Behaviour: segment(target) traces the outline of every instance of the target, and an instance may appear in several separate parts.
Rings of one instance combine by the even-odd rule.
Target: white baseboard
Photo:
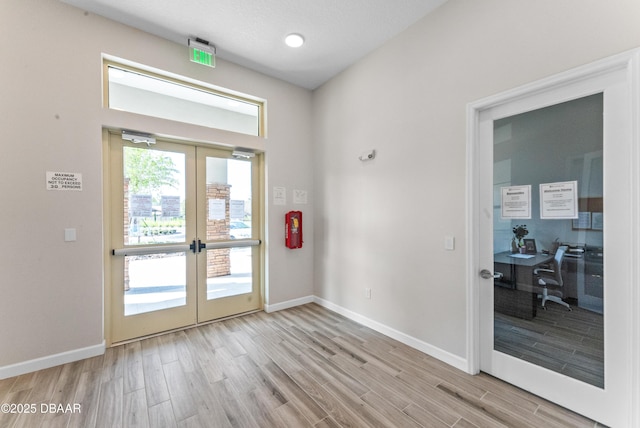
[[[314,302],[326,308],[374,330],[422,352],[456,368],[468,373],[468,363],[466,359],[455,355],[415,338],[397,330],[328,301],[314,296]]]
[[[301,298],[290,300],[285,302],[279,303],[273,305],[269,305],[265,304],[264,307],[264,311],[268,313],[274,312],[302,305],[314,302],[314,296],[306,296]]]
[[[106,347],[104,340],[101,344],[47,356],[14,364],[0,367],[0,379],[4,379],[44,369],[96,356],[104,354]]]
[[[422,352],[458,369],[469,373],[469,365],[466,359],[455,355],[415,338],[397,330],[328,301],[316,296],[308,296],[301,298],[292,300],[272,305],[265,305],[264,310],[268,313],[274,312],[310,303],[315,303],[350,319]]]

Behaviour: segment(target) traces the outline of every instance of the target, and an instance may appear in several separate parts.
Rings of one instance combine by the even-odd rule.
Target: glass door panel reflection
[[[198,181],[206,183],[204,189],[199,190],[199,204],[198,213],[202,213],[199,219],[199,236],[206,236],[204,257],[199,256],[199,264],[204,258],[204,263],[198,267],[199,283],[198,300],[199,304],[198,317],[200,322],[258,309],[260,305],[259,256],[258,224],[255,214],[259,214],[258,204],[259,198],[257,180],[259,176],[257,158],[233,159],[228,152],[212,149],[198,148]]]
[[[184,204],[185,186],[185,154],[158,150],[148,148],[124,146],[123,150],[124,172],[124,207],[126,216],[127,226],[124,231],[124,239],[125,245],[155,245],[159,244],[185,242],[185,208]]]
[[[125,316],[160,310],[186,305],[186,253],[173,253],[165,254],[160,253],[152,255],[125,256],[125,267],[128,271],[126,277],[124,298],[125,308]]]
[[[207,217],[206,228],[207,242],[252,239],[252,177],[251,162],[242,160],[206,156]],[[252,252],[250,247],[235,248],[231,246],[224,248],[207,249],[207,300],[243,294],[252,292]]]
[[[155,246],[165,244],[186,243],[185,228],[185,154],[177,152],[140,147],[123,146],[124,193],[124,206],[126,226],[124,230],[124,246]],[[157,253],[129,256],[125,257],[124,264],[125,287],[124,291],[125,309],[126,316],[186,305],[186,253],[163,253],[160,246]]]
[[[603,142],[603,97],[601,93],[493,121],[494,139],[494,270],[500,274],[494,285],[494,350],[599,387],[604,388],[604,326],[602,304],[605,273],[603,269],[604,239],[602,216],[604,211],[602,158]],[[549,219],[541,210],[540,184],[576,182],[577,211],[574,218]],[[530,205],[530,218],[511,216],[503,210],[503,189],[531,185],[530,198],[525,203]],[[526,226],[527,233],[524,239],[535,240],[535,245],[520,253],[521,240],[513,235],[518,226]],[[546,293],[557,297],[568,306],[549,300],[542,306],[542,297]],[[549,271],[559,271],[559,275],[549,280]],[[554,257],[564,251],[563,258]]]
[[[208,269],[207,290],[207,300],[223,298],[252,292],[252,248],[248,247],[242,247],[238,248],[231,248],[207,250]],[[220,266],[224,266],[229,268],[224,272],[219,272],[215,270]]]

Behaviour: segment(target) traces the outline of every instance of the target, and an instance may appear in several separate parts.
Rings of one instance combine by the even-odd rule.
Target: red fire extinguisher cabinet
[[[291,211],[285,214],[285,244],[288,248],[293,249],[298,248],[302,248],[303,242],[302,215],[302,211]]]

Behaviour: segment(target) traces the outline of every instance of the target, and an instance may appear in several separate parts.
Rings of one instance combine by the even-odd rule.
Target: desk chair
[[[546,309],[545,305],[547,301],[552,301],[562,305],[571,311],[571,306],[561,299],[562,295],[563,280],[561,273],[561,267],[564,255],[568,248],[567,246],[560,246],[555,255],[552,269],[542,268],[538,268],[533,271],[534,277],[537,281],[537,287],[540,291],[538,297],[542,299],[542,307]]]

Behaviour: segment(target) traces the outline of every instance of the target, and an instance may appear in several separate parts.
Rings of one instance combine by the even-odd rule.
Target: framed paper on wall
[[[572,220],[572,229],[576,230],[577,229],[581,230],[582,229],[591,229],[591,212],[579,212],[578,218]]]
[[[592,214],[591,229],[593,230],[597,230],[602,231],[603,229],[603,213],[601,212],[593,212]]]

